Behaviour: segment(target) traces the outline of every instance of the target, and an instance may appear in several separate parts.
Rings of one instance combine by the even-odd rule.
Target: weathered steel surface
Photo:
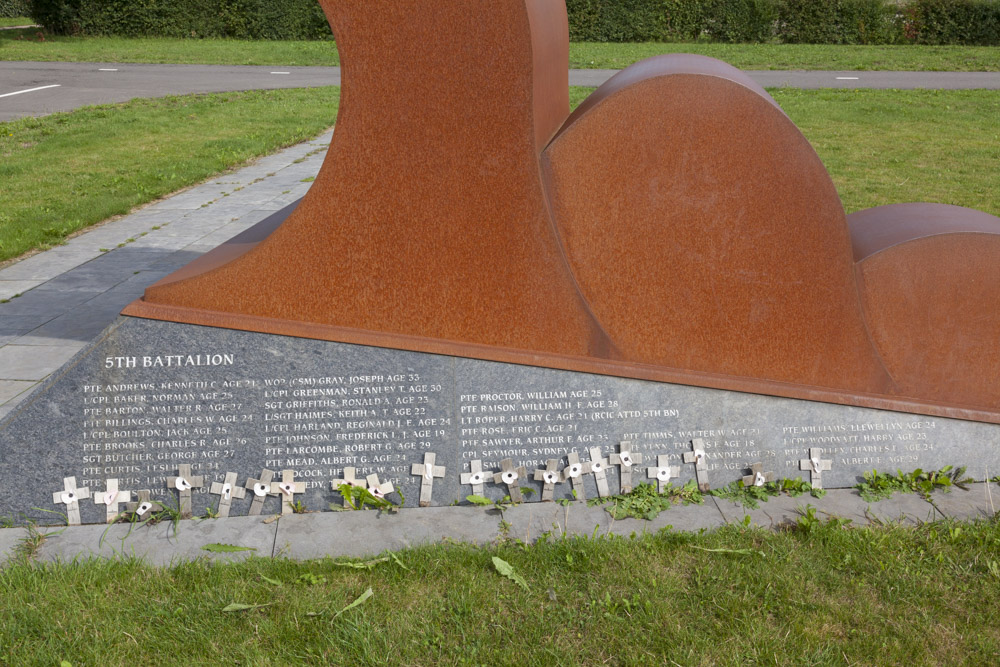
[[[608,81],[611,92],[596,91],[597,101],[576,111],[545,152],[545,167],[552,180],[553,211],[573,272],[588,303],[615,345],[627,359],[663,366],[865,392],[886,392],[892,385],[871,347],[863,319],[852,268],[851,243],[838,193],[813,148],[771,98],[734,67],[703,57],[685,56],[680,64],[670,57],[652,58]]]
[[[1000,218],[967,208],[934,204],[899,204],[859,212],[849,217],[864,305],[875,346],[902,395],[920,397],[950,404],[1000,407]]]
[[[240,237],[153,286],[124,313],[141,317],[462,356],[1000,423],[997,308],[1000,284],[995,218],[981,214],[913,214],[859,213],[852,217],[853,239],[833,184],[808,142],[764,90],[729,65],[698,56],[663,56],[639,63],[612,78],[569,116],[567,91],[567,28],[564,4],[547,0],[497,0],[472,10],[464,0],[371,2],[323,0],[345,66],[337,131],[322,171],[300,206]]]
[[[568,36],[565,11],[550,0],[505,0],[488,3],[489,12],[471,9],[466,0],[370,2],[323,1],[343,58],[343,90],[336,130],[326,162],[308,195],[280,228],[254,247],[220,250],[200,262],[200,274],[162,281],[147,290],[145,304],[174,304],[188,308],[498,346],[580,355],[607,354],[607,342],[578,294],[550,221],[539,169],[539,153],[568,115]],[[138,306],[131,313],[149,314]]]

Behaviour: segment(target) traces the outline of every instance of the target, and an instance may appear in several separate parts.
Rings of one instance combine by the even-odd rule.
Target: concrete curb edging
[[[182,521],[175,527],[168,522],[137,528],[127,524],[37,528],[44,537],[34,558],[42,562],[70,562],[77,559],[134,557],[159,567],[201,558],[211,561],[233,561],[255,556],[306,560],[327,557],[361,557],[449,540],[484,546],[507,538],[532,543],[545,536],[626,536],[656,533],[663,529],[690,532],[717,528],[727,524],[746,525],[774,530],[788,529],[810,505],[823,521],[833,517],[850,519],[853,526],[898,522],[913,525],[946,519],[965,520],[989,518],[995,515],[990,484],[977,483],[967,491],[935,492],[930,503],[915,494],[900,494],[876,503],[867,503],[852,489],[831,490],[823,498],[779,496],[752,510],[726,500],[707,496],[701,505],[676,506],[649,521],[633,519],[615,520],[600,506],[589,507],[585,504],[526,503],[503,510],[464,506],[401,509],[393,514],[375,511],[320,512],[282,517],[238,517]],[[0,563],[11,561],[28,535],[23,528],[0,529]],[[202,547],[213,544],[230,545],[248,550],[227,552],[206,551]]]

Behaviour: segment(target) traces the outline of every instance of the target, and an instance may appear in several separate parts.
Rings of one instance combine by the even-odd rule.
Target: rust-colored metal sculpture
[[[344,69],[337,129],[322,172],[296,211],[239,237],[149,288],[126,315],[465,356],[889,409],[1000,422],[1000,298],[1000,220],[982,213],[933,205],[886,207],[846,217],[827,171],[803,136],[762,88],[728,64],[697,56],[664,56],[644,61],[616,75],[569,116],[567,22],[564,4],[550,0],[496,0],[473,10],[465,0],[370,2],[363,0],[320,0],[334,30]]]

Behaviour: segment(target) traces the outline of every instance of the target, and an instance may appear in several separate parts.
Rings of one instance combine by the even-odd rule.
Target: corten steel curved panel
[[[336,35],[343,62],[343,91],[337,127],[328,157],[310,192],[287,221],[265,241],[236,258],[221,251],[200,263],[201,274],[163,281],[146,290],[146,311],[157,303],[224,314],[214,322],[224,326],[227,313],[532,350],[542,349],[570,355],[610,354],[606,340],[578,294],[551,227],[539,173],[539,153],[568,114],[568,36],[565,10],[550,0],[491,0],[487,17],[471,10],[467,0],[403,1],[333,0],[321,2]],[[145,314],[141,305],[128,312]]]
[[[830,178],[811,146],[771,98],[737,69],[705,57],[652,58],[613,77],[587,104],[578,109],[546,150],[543,163],[550,178],[554,216],[573,271],[585,297],[614,344],[626,358],[657,365],[866,392],[888,392],[892,385],[874,353],[865,327],[852,268],[851,244],[841,203]]]
[[[911,327],[918,311],[892,311],[895,292],[909,290],[900,260],[879,271],[876,259],[917,252],[925,231],[881,232],[856,237],[868,314],[876,323],[878,350],[868,332],[842,207],[825,170],[804,138],[764,91],[733,67],[698,56],[657,57],[628,69],[600,88],[568,121],[568,50],[565,4],[555,0],[421,1],[322,0],[344,62],[343,89],[336,133],[323,169],[298,209],[282,213],[149,288],[124,314],[181,322],[423,351],[1000,423],[1000,399],[983,376],[959,386],[967,361],[935,365],[894,324]],[[951,330],[931,346],[939,352],[972,335],[978,355],[993,360],[996,325],[968,324],[954,316]],[[1000,279],[987,266],[991,248],[965,278],[979,283],[970,307],[984,307],[1000,293]],[[936,241],[948,257],[973,250]],[[884,353],[904,390],[898,390],[877,353]],[[952,266],[933,251],[923,261]],[[913,292],[947,299],[926,285]],[[913,363],[927,365],[933,372],[913,371]],[[923,221],[932,234],[941,221]]]
[[[901,394],[945,402],[992,407],[1000,406],[1000,218],[970,209],[934,204],[898,204],[859,212],[849,217],[862,288],[863,300],[875,344]]]

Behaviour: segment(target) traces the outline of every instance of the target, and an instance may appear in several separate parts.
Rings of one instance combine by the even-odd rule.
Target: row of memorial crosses
[[[543,484],[541,501],[553,501],[556,484],[570,481],[577,500],[585,500],[584,475],[593,474],[600,498],[611,496],[607,476],[607,469],[615,465],[619,470],[620,493],[629,493],[633,488],[633,469],[643,463],[643,454],[631,451],[631,443],[621,442],[616,452],[605,458],[599,447],[590,448],[590,460],[582,462],[575,451],[567,455],[567,465],[559,470],[559,459],[547,459],[546,467],[534,470],[533,480]],[[305,482],[295,480],[294,470],[282,470],[280,481],[275,479],[275,472],[264,468],[259,479],[250,477],[242,487],[237,482],[237,472],[227,472],[223,482],[212,482],[209,493],[220,497],[216,517],[229,517],[233,498],[242,499],[249,493],[252,499],[249,516],[260,515],[268,496],[280,496],[282,515],[292,514],[297,508],[295,496],[306,492]],[[53,493],[53,503],[66,505],[68,525],[80,525],[79,500],[93,497],[94,504],[106,506],[107,522],[112,523],[123,515],[118,506],[125,504],[127,511],[142,519],[153,507],[149,489],[135,492],[137,501],[132,502],[132,491],[120,490],[118,479],[107,479],[106,491],[92,494],[89,488],[77,489],[76,477],[66,477],[63,490]],[[483,471],[481,460],[471,460],[470,471],[460,475],[461,483],[472,487],[474,494],[483,495],[485,482],[506,485],[511,502],[519,503],[523,500],[521,481],[529,479],[525,466],[516,467],[511,458],[502,459],[500,471]],[[183,464],[178,467],[178,474],[167,478],[167,487],[178,492],[180,518],[192,518],[192,489],[205,487],[204,476],[193,476],[190,464]],[[434,479],[445,477],[446,467],[436,465],[436,454],[427,452],[423,462],[411,465],[411,474],[421,478],[419,506],[431,506]],[[342,485],[362,487],[379,499],[394,492],[392,482],[380,482],[377,473],[358,480],[355,467],[345,467],[342,479],[331,480],[332,490],[339,491]],[[709,490],[707,458],[702,439],[693,439],[691,452],[683,454],[683,462],[695,465],[696,480],[701,491]],[[832,461],[822,459],[823,449],[811,447],[808,458],[800,461],[800,470],[809,472],[811,484],[816,489],[822,488],[822,472],[832,470]],[[646,468],[647,478],[656,480],[661,494],[680,474],[680,466],[669,466],[669,455],[658,455],[656,465]],[[754,463],[743,480],[746,486],[762,486],[774,480],[774,473],[764,471],[762,463]],[[351,507],[351,498],[344,494],[344,507]]]

